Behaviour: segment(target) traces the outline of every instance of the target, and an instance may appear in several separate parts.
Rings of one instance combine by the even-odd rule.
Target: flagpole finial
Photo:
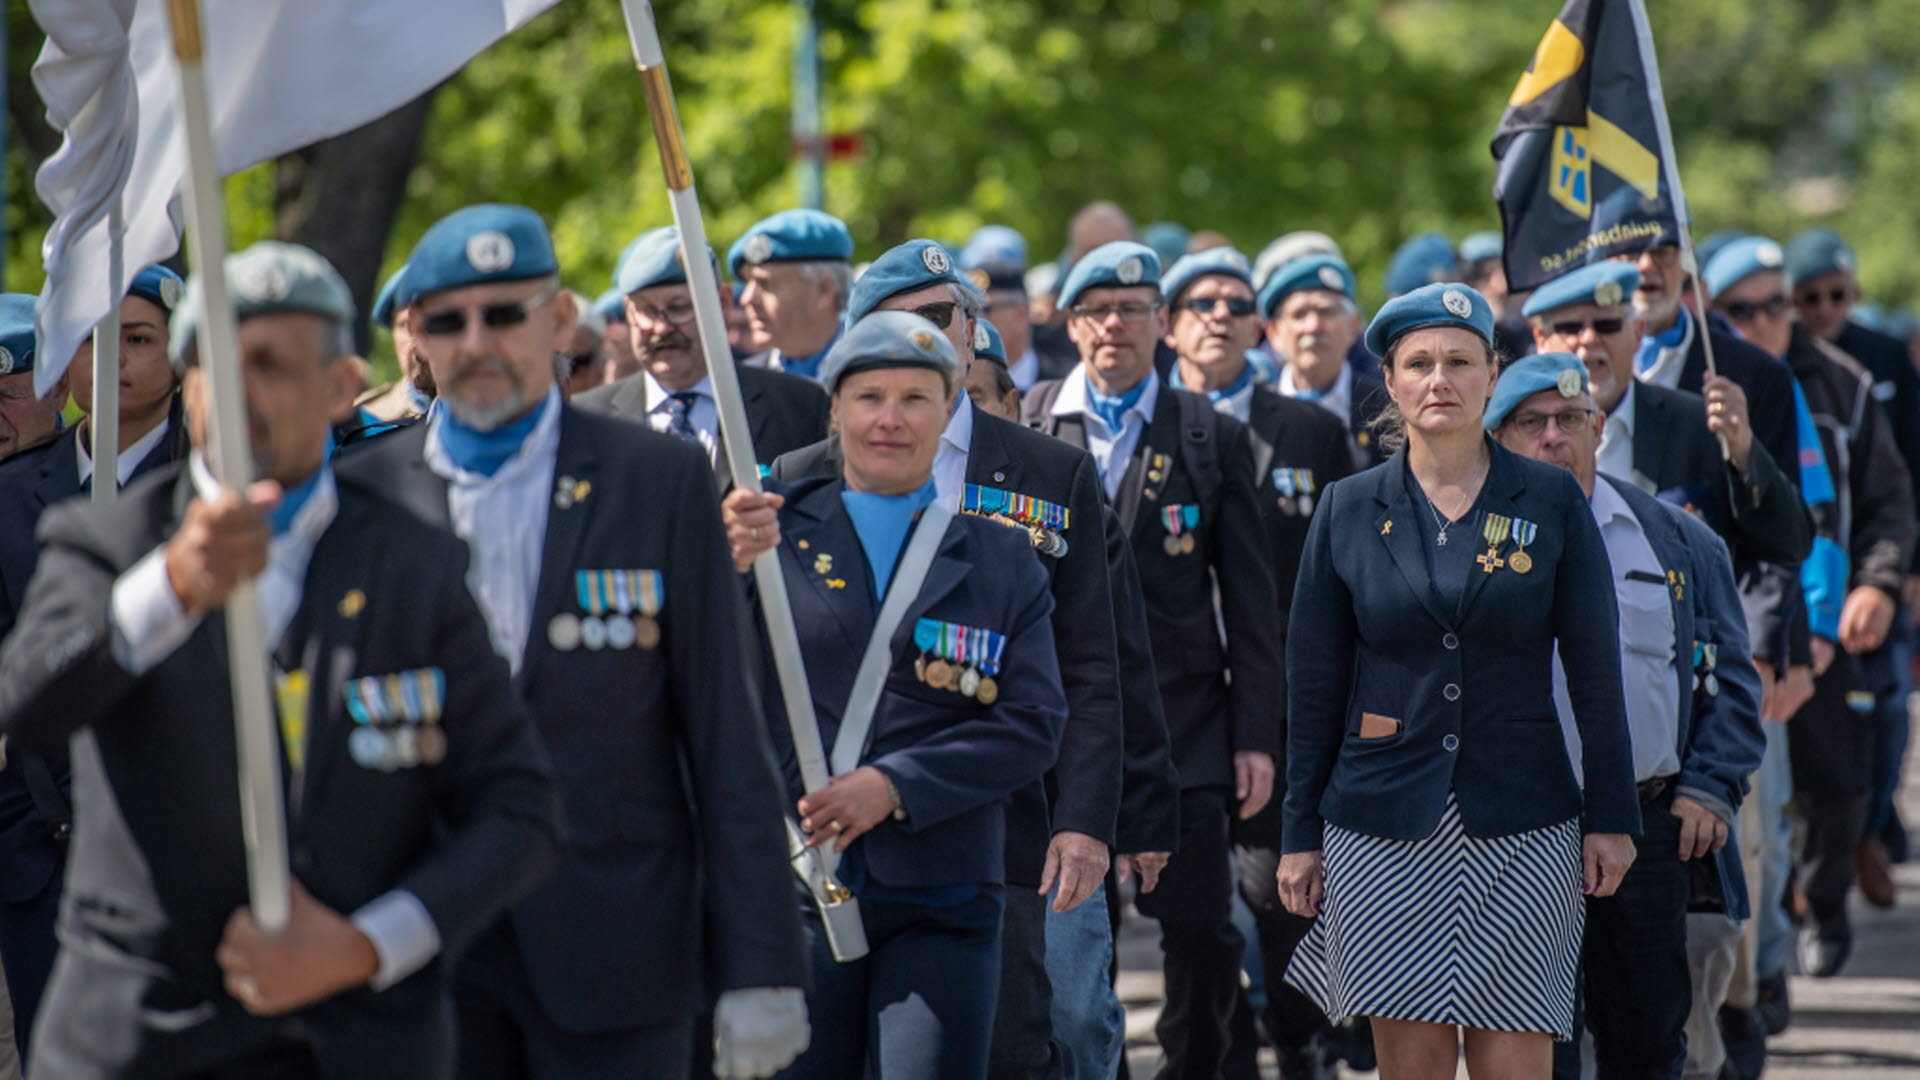
[[[177,57],[182,64],[199,64],[203,58],[204,49],[198,0],[169,0],[170,19],[174,49]]]

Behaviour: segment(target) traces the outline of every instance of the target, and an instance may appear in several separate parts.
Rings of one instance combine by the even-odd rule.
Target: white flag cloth
[[[63,144],[36,175],[36,191],[56,217],[42,253],[48,278],[37,305],[36,389],[43,395],[65,371],[72,355],[141,269],[177,251],[183,214],[178,195],[186,166],[166,0],[31,0],[31,9],[49,38],[32,72],[52,124],[64,133]],[[558,0],[300,0],[295,4],[252,0],[200,0],[214,138],[220,173],[226,175],[373,121],[433,87],[501,37],[555,4]],[[110,209],[119,200],[123,224],[123,281],[109,282]]]

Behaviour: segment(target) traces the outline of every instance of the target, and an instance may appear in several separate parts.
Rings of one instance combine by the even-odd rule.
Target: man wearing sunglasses
[[[805,1047],[804,958],[780,818],[783,805],[751,679],[741,678],[745,616],[705,452],[694,444],[562,403],[551,363],[573,328],[572,299],[559,288],[551,239],[539,216],[524,207],[480,204],[454,212],[426,231],[413,251],[398,303],[409,310],[441,395],[428,420],[343,457],[342,468],[373,476],[423,519],[451,527],[472,549],[467,581],[548,747],[563,791],[568,835],[557,872],[476,940],[456,972],[461,1078],[687,1077],[696,1014],[713,1010],[719,1075],[767,1075]]]
[[[1737,843],[1730,843],[1749,773],[1759,766],[1764,743],[1759,716],[1759,679],[1749,660],[1745,621],[1726,547],[1706,526],[1669,502],[1651,497],[1629,478],[1605,473],[1598,463],[1604,416],[1587,389],[1588,366],[1566,352],[1542,352],[1509,364],[1501,373],[1483,420],[1500,444],[1520,454],[1568,469],[1586,493],[1607,550],[1620,619],[1621,673],[1643,824],[1635,862],[1612,896],[1588,899],[1581,984],[1584,1013],[1601,1076],[1679,1078],[1687,1057],[1691,993],[1687,910],[1717,902],[1726,919],[1745,919],[1748,895]],[[1576,771],[1581,756],[1563,672],[1555,661],[1555,696]],[[1580,1039],[1556,1046],[1555,1077],[1579,1077]]]
[[[641,372],[579,396],[574,402],[579,408],[629,420],[698,445],[708,456],[721,492],[732,486],[730,466],[719,427],[718,410],[680,249],[679,229],[670,225],[644,233],[628,247],[615,273],[615,287],[624,296],[623,323]],[[816,381],[779,370],[741,365],[735,367],[758,463],[766,465],[785,452],[815,443],[828,433],[829,398]],[[729,286],[719,284],[723,308],[731,303]]]
[[[728,251],[727,267],[741,285],[740,306],[745,315],[750,341],[765,341],[771,348],[755,357],[752,364],[817,380],[822,360],[841,334],[841,316],[851,291],[852,238],[843,222],[816,209],[793,209],[774,214],[750,227]]]
[[[1283,366],[1274,388],[1287,397],[1313,402],[1339,419],[1350,434],[1356,471],[1380,463],[1388,457],[1375,438],[1371,427],[1389,400],[1376,363],[1370,369],[1351,362],[1354,348],[1365,348],[1360,339],[1363,325],[1357,304],[1354,275],[1339,254],[1315,252],[1292,259],[1275,269],[1259,292],[1260,315],[1266,320],[1266,338]]]

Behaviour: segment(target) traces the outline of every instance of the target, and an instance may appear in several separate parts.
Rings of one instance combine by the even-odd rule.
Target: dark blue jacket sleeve
[[[1325,505],[1310,525],[1290,614],[1286,666],[1288,686],[1286,764],[1288,785],[1283,806],[1282,852],[1289,853],[1320,850],[1324,823],[1319,807],[1342,743],[1352,684],[1357,626],[1352,593],[1339,575],[1333,560],[1335,523],[1349,516],[1348,528],[1365,528],[1358,516],[1365,502],[1342,497],[1352,485],[1343,481],[1327,488]],[[1616,676],[1615,697],[1620,696]]]
[[[1676,792],[1704,805],[1731,822],[1747,789],[1747,778],[1759,766],[1766,742],[1758,710],[1762,688],[1751,658],[1744,616],[1736,593],[1730,558],[1724,545],[1712,531],[1689,517],[1676,515],[1694,559],[1693,598],[1697,626],[1710,628],[1701,639],[1718,647],[1714,673],[1718,694],[1694,693],[1695,711],[1688,744],[1684,747]],[[1676,645],[1686,657],[1692,643],[1677,641]]]

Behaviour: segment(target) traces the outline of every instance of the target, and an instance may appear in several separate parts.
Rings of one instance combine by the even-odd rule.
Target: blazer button
[[[1444,635],[1443,640],[1443,644],[1446,649],[1450,651],[1457,650],[1460,643],[1457,635],[1450,632]]]
[[[1458,751],[1459,741],[1456,735],[1449,733],[1443,739],[1442,744],[1444,749],[1448,752]]]
[[[1449,683],[1443,689],[1443,697],[1450,702],[1457,701],[1461,695],[1461,689],[1457,684]]]

